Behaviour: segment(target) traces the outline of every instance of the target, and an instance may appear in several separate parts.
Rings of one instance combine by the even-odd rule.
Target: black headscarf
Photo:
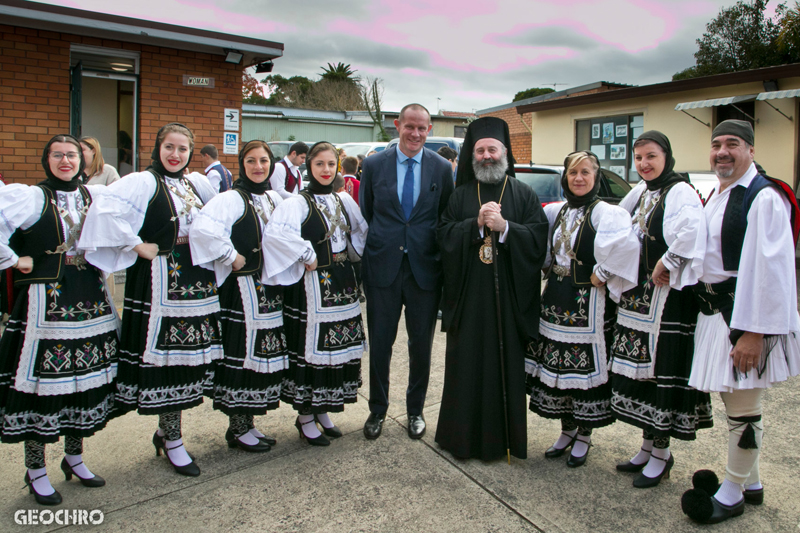
[[[151,155],[151,164],[148,168],[148,170],[152,169],[161,176],[166,176],[174,178],[179,178],[183,176],[184,169],[188,166],[191,161],[193,153],[193,141],[191,137],[189,138],[190,142],[190,147],[189,156],[185,165],[178,170],[173,172],[166,169],[160,158],[160,153],[161,143],[163,142],[162,133],[168,126],[175,125],[181,126],[191,132],[187,126],[176,122],[167,124],[160,129],[156,136],[156,143],[153,151]]]
[[[41,160],[41,162],[47,178],[43,183],[56,190],[65,191],[75,191],[81,182],[81,176],[85,168],[85,162],[78,139],[69,134],[62,134],[52,137],[44,148]],[[49,164],[49,155],[51,145],[58,142],[67,142],[76,145],[76,149],[79,155],[80,161],[79,168],[75,176],[72,177],[70,181],[63,180],[55,176],[51,170]]]
[[[573,194],[568,185],[567,173],[569,169],[568,166],[569,158],[574,154],[570,154],[565,158],[564,165],[564,170],[562,174],[561,183],[562,189],[570,207],[581,207],[589,204],[597,199],[601,183],[602,173],[599,160],[595,154],[589,151],[585,151],[581,153],[587,154],[588,158],[594,162],[597,168],[595,175],[593,188],[589,192],[582,196],[577,196]]]
[[[459,160],[456,183],[456,187],[472,182],[476,179],[472,164],[475,144],[480,140],[486,138],[492,138],[502,142],[507,151],[508,168],[506,174],[510,176],[515,176],[514,165],[514,159],[512,155],[510,135],[508,125],[504,120],[496,117],[482,117],[470,123],[466,132]]]
[[[330,194],[333,190],[333,180],[327,186],[320,183],[313,174],[313,167],[311,161],[312,160],[311,156],[312,152],[316,156],[315,150],[318,145],[325,144],[330,145],[332,150],[336,157],[338,169],[339,153],[332,144],[325,141],[322,141],[315,144],[309,149],[307,161],[307,171],[308,183],[306,189],[313,194],[321,195],[324,194]]]
[[[271,150],[267,144],[261,140],[252,140],[245,144],[238,155],[239,169],[239,178],[233,183],[233,188],[242,190],[252,194],[261,195],[265,194],[270,188],[269,178],[273,173],[275,165],[275,161]],[[249,179],[246,173],[244,165],[244,159],[247,153],[259,147],[261,147],[265,149],[270,159],[270,166],[265,180],[260,183],[256,183]]]
[[[689,183],[688,176],[678,173],[674,171],[675,163],[669,139],[661,132],[655,130],[651,130],[640,134],[636,141],[637,143],[641,140],[646,140],[651,141],[659,145],[664,151],[666,158],[666,163],[662,172],[659,176],[652,180],[645,182],[647,189],[652,191],[661,189],[678,182],[684,182]]]

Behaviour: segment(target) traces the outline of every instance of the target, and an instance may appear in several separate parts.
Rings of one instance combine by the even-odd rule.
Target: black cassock
[[[511,455],[524,459],[527,455],[527,438],[524,354],[526,343],[538,336],[541,272],[546,246],[548,223],[537,194],[527,185],[509,176],[506,184],[487,185],[472,181],[457,188],[451,197],[438,229],[438,236],[444,273],[443,330],[447,332],[446,363],[443,395],[435,441],[458,458],[496,459],[507,455],[493,264],[484,264],[479,255],[484,241],[479,232],[477,221],[480,205],[492,201],[500,203],[502,216],[509,223],[509,230],[504,243],[498,244],[498,267]]]

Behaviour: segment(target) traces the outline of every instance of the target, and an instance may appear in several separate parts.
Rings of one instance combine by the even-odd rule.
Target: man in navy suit
[[[392,351],[403,305],[408,336],[409,374],[406,402],[408,417],[408,434],[413,439],[420,439],[426,431],[423,410],[429,380],[431,351],[442,284],[442,271],[436,233],[440,217],[454,188],[450,163],[423,146],[432,127],[429,111],[419,104],[409,104],[402,109],[395,125],[400,136],[397,146],[364,159],[359,196],[362,213],[369,224],[369,231],[362,261],[363,279],[367,300],[367,318],[370,348],[370,415],[363,428],[367,440],[380,437],[388,406],[389,373]]]

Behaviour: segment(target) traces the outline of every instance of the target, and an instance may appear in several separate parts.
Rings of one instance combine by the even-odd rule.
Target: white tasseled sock
[[[46,468],[39,469],[28,469],[29,479],[33,480],[41,476],[41,478],[35,480],[32,484],[35,492],[43,496],[47,496],[52,495],[55,491],[50,482],[46,472]]]
[[[727,506],[732,506],[739,503],[743,500],[742,486],[727,479],[725,479],[714,496],[717,501]]]
[[[314,415],[299,415],[298,419],[301,425],[301,429],[304,435],[308,438],[315,439],[313,438],[320,437],[321,433],[314,422]]]
[[[652,448],[651,456],[643,471],[643,475],[650,478],[656,478],[663,472],[666,467],[666,463],[670,456],[670,452],[669,448],[659,449],[661,448]]]
[[[172,463],[177,466],[184,466],[192,463],[192,459],[189,457],[188,453],[183,445],[182,438],[174,441],[168,440],[165,441],[165,447]]]
[[[94,477],[94,475],[86,466],[83,462],[82,455],[73,455],[65,454],[66,462],[71,466],[74,473],[79,477],[85,479]]]
[[[635,456],[630,459],[630,462],[637,465],[641,465],[646,463],[649,461],[653,447],[653,439],[643,439],[642,445],[640,450]]]
[[[570,431],[562,431],[557,440],[553,446],[558,449],[562,449],[570,444],[577,433],[577,429]]]

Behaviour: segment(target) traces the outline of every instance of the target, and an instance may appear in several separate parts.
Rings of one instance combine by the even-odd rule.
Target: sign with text
[[[196,87],[215,88],[215,78],[211,77],[196,76],[188,75],[183,75],[182,82],[184,86]]]
[[[239,131],[240,123],[240,113],[239,109],[225,108],[224,111],[224,130],[229,131]]]
[[[223,153],[226,154],[234,155],[238,154],[239,146],[239,133],[227,132],[224,135],[224,146]]]

